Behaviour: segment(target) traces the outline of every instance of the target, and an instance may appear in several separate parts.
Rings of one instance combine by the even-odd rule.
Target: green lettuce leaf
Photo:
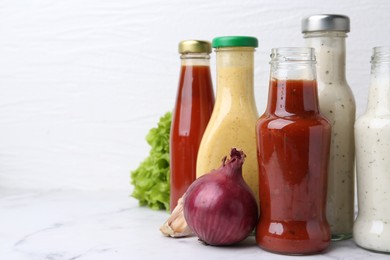
[[[161,117],[156,128],[152,128],[146,136],[146,140],[151,147],[149,155],[143,162],[141,162],[138,168],[131,172],[131,183],[135,186],[132,195],[134,198],[138,199],[141,206],[147,206],[153,209],[164,209],[169,210],[170,191],[169,168],[169,140],[172,112],[168,112],[163,116]]]

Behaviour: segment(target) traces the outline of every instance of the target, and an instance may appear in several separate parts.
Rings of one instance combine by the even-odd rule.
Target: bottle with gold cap
[[[214,95],[209,62],[211,50],[211,43],[207,41],[195,40],[186,40],[179,43],[179,52],[181,55],[181,68],[180,77],[175,106],[172,121],[170,136],[170,183],[171,187],[170,196],[170,210],[173,211],[180,197],[184,194],[188,187],[196,178],[196,160],[201,139],[211,116],[214,104]]]

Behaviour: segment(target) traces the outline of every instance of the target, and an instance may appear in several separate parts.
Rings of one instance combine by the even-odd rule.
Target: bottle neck
[[[319,111],[317,84],[316,80],[294,80],[271,78],[269,86],[269,96],[268,100],[267,113],[280,117],[301,116],[308,116],[317,115]]]
[[[330,86],[335,85],[341,85],[346,84],[345,68],[346,64],[346,53],[345,40],[348,35],[344,32],[329,32],[309,32],[304,34],[305,41],[307,46],[310,47],[315,48],[317,65],[317,80],[326,84]]]
[[[367,110],[376,114],[377,115],[390,115],[390,51],[389,53],[388,60],[378,61],[372,60],[371,72],[370,81],[370,88],[369,93],[368,106]]]
[[[308,116],[320,113],[319,112],[317,86],[315,68],[315,63],[314,50],[310,48],[284,48],[280,49],[274,49],[272,54],[269,93],[267,112],[281,117],[285,117],[297,115],[300,116]]]
[[[210,55],[207,53],[184,53],[186,54],[181,54],[180,58],[181,60],[181,65],[184,66],[210,66]]]
[[[231,48],[220,48],[216,50],[217,81],[216,102],[215,106],[221,106],[225,103],[232,108],[246,106],[255,106],[253,83],[254,85],[254,48],[248,47],[233,47]]]

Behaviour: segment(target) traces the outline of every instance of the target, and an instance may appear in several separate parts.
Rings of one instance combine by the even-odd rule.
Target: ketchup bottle
[[[261,248],[270,251],[285,254],[312,254],[320,252],[330,245],[330,228],[326,218],[327,174],[329,157],[331,126],[327,119],[320,114],[317,88],[314,49],[310,48],[279,48],[272,50],[271,59],[271,75],[267,110],[259,119],[256,126],[259,173],[260,208],[261,215],[256,230],[256,241]]]
[[[180,78],[172,121],[170,136],[170,210],[172,212],[176,205],[178,200],[185,192],[189,186],[196,178],[196,162],[199,146],[204,132],[211,116],[215,100],[213,89],[209,62],[211,50],[211,43],[207,41],[193,40],[187,40],[179,43],[179,52],[181,55],[181,69]]]

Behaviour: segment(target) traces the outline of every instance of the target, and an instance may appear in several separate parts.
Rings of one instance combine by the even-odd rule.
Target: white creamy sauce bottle
[[[338,240],[347,239],[352,236],[352,232],[354,216],[354,158],[355,154],[354,147],[354,128],[356,106],[353,94],[346,80],[345,71],[346,56],[345,39],[350,29],[350,22],[348,17],[343,15],[312,15],[302,20],[302,29],[307,47],[315,47],[317,64],[317,75],[320,111],[330,122],[332,127],[331,144],[329,160],[328,177],[327,204],[327,219],[331,228],[332,240]]]
[[[354,224],[353,233],[355,241],[358,245],[367,249],[384,252],[390,252],[390,46],[386,47],[377,47],[373,49],[373,55],[371,61],[371,75],[368,106],[366,112],[356,121],[355,126],[356,162],[358,202],[358,216]]]

